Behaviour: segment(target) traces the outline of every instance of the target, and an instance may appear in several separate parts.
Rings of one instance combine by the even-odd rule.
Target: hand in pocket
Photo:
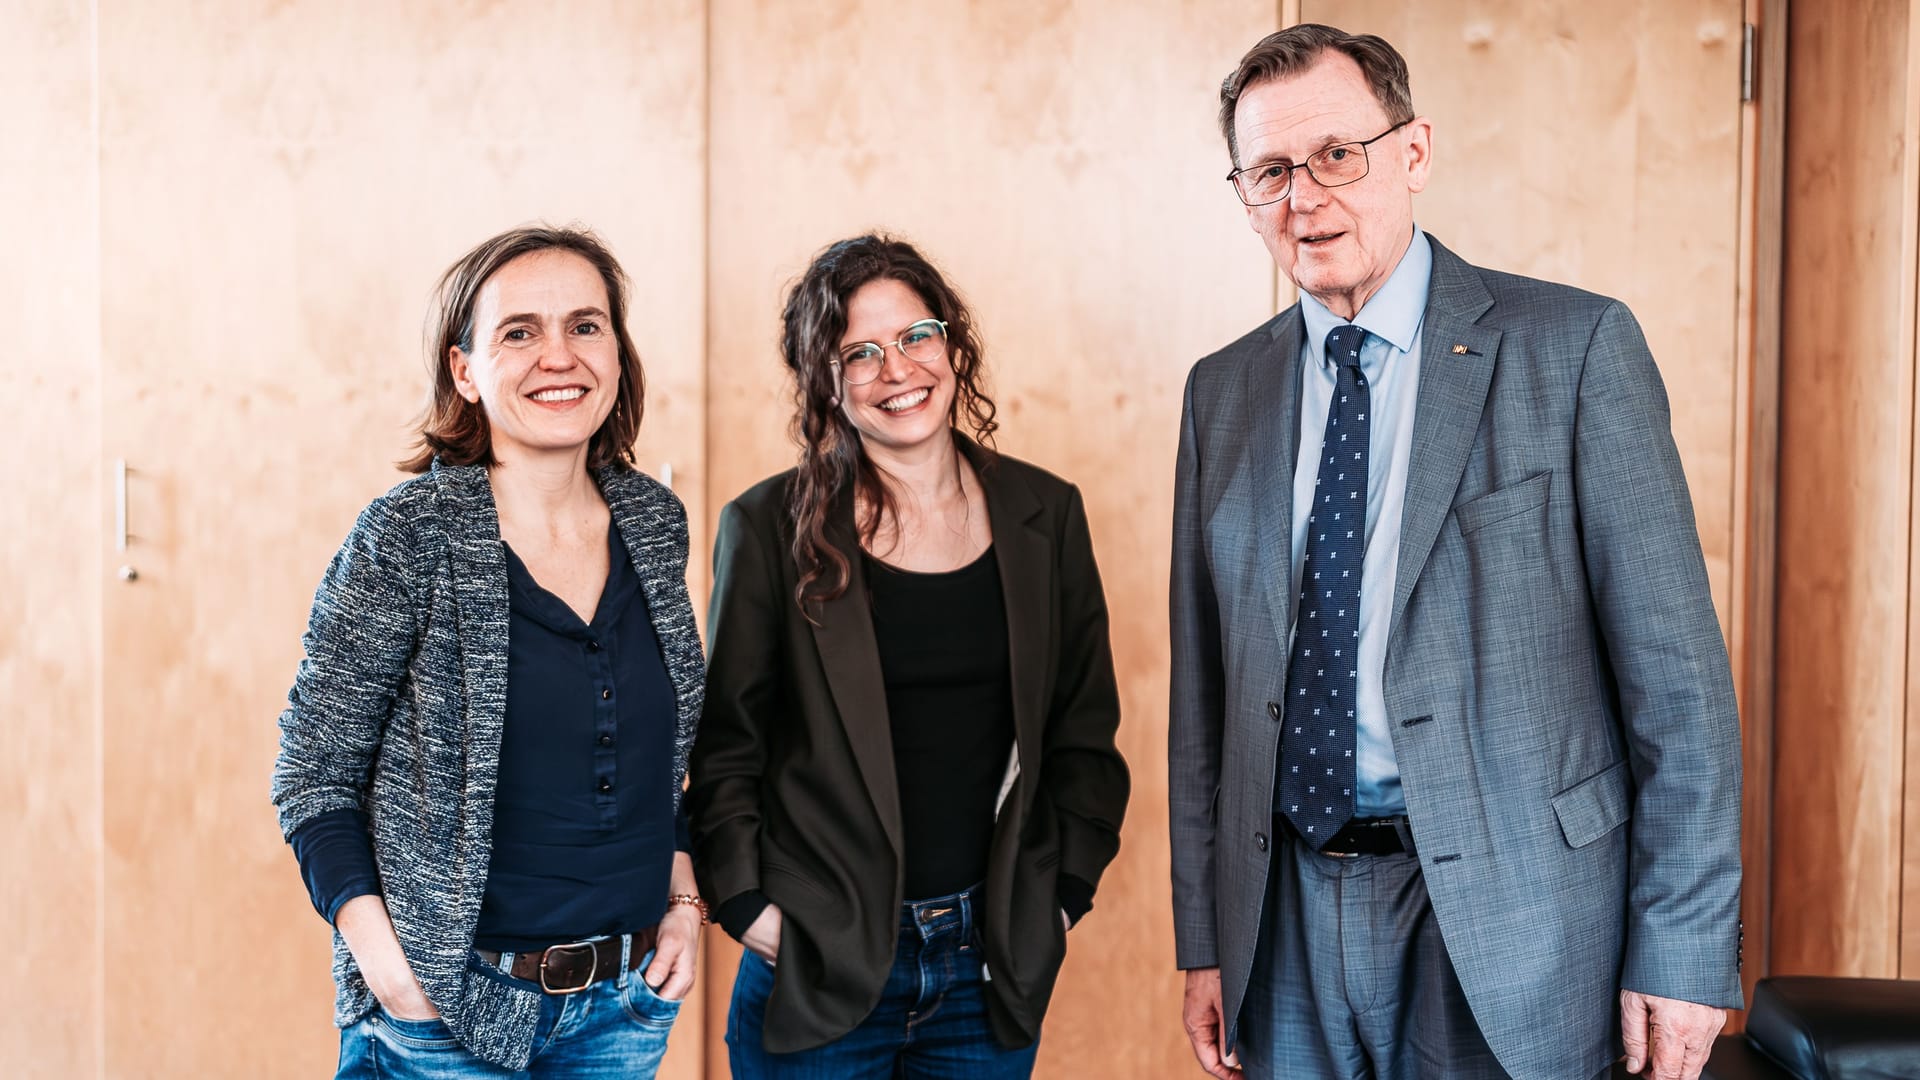
[[[767,962],[770,966],[776,964],[784,918],[778,905],[769,903],[749,927],[741,940],[743,945]]]

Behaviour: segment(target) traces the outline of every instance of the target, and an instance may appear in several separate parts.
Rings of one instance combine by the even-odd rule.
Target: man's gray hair
[[[1235,168],[1241,167],[1234,127],[1238,101],[1247,90],[1262,82],[1296,75],[1310,68],[1328,49],[1340,52],[1355,60],[1391,124],[1401,124],[1414,119],[1407,66],[1401,54],[1384,39],[1372,34],[1354,35],[1324,24],[1299,24],[1266,36],[1244,55],[1236,69],[1222,82],[1219,119]]]

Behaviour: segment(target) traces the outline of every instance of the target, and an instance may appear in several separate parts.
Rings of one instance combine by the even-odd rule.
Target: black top
[[[871,600],[871,612],[884,684],[901,809],[905,853],[904,896],[910,900],[950,895],[980,883],[985,876],[999,797],[1015,742],[1007,619],[997,558],[991,546],[973,564],[943,574],[905,571],[863,555]],[[753,890],[727,900],[715,916],[732,936],[739,939],[768,904],[764,892]],[[1060,905],[1075,922],[1092,906],[1093,886],[1064,872],[1056,885]]]
[[[507,548],[510,617],[507,698],[495,794],[492,856],[475,937],[475,947],[518,951],[597,935],[637,931],[658,922],[666,907],[674,851],[688,849],[684,820],[675,820],[671,765],[676,701],[640,583],[617,529],[609,528],[609,576],[592,623],[584,623],[564,602],[538,585],[522,561]],[[291,838],[314,904],[331,922],[346,899],[379,890],[364,813],[341,809],[315,817]]]
[[[985,876],[998,796],[1007,772],[1015,737],[1006,615],[998,564],[991,547],[972,564],[946,573],[915,573],[866,557],[873,623],[885,689],[902,818],[904,855],[904,896],[909,900],[945,896],[978,884]]]

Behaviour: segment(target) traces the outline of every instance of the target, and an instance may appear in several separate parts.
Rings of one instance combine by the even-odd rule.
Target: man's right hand
[[[1241,1070],[1237,1060],[1226,1048],[1226,1022],[1223,1014],[1221,978],[1219,967],[1187,970],[1183,1007],[1183,1023],[1199,1064],[1210,1075],[1221,1080],[1239,1080]]]
[[[742,945],[759,956],[771,966],[776,963],[781,937],[783,922],[782,912],[776,904],[768,903],[741,938]]]

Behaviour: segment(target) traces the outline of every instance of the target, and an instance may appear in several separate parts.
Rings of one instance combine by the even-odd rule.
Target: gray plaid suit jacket
[[[1427,890],[1461,984],[1492,1050],[1515,1076],[1591,1076],[1617,1054],[1619,989],[1738,1008],[1740,732],[1732,685],[1660,376],[1636,322],[1622,303],[1566,287],[1477,268],[1436,242],[1384,681],[1394,745]],[[1253,963],[1271,854],[1273,768],[1280,733],[1267,704],[1284,700],[1290,623],[1289,540],[1303,328],[1297,305],[1193,367],[1186,389],[1177,465],[1171,592],[1170,823],[1178,966],[1222,968],[1225,1016],[1238,1020]]]

